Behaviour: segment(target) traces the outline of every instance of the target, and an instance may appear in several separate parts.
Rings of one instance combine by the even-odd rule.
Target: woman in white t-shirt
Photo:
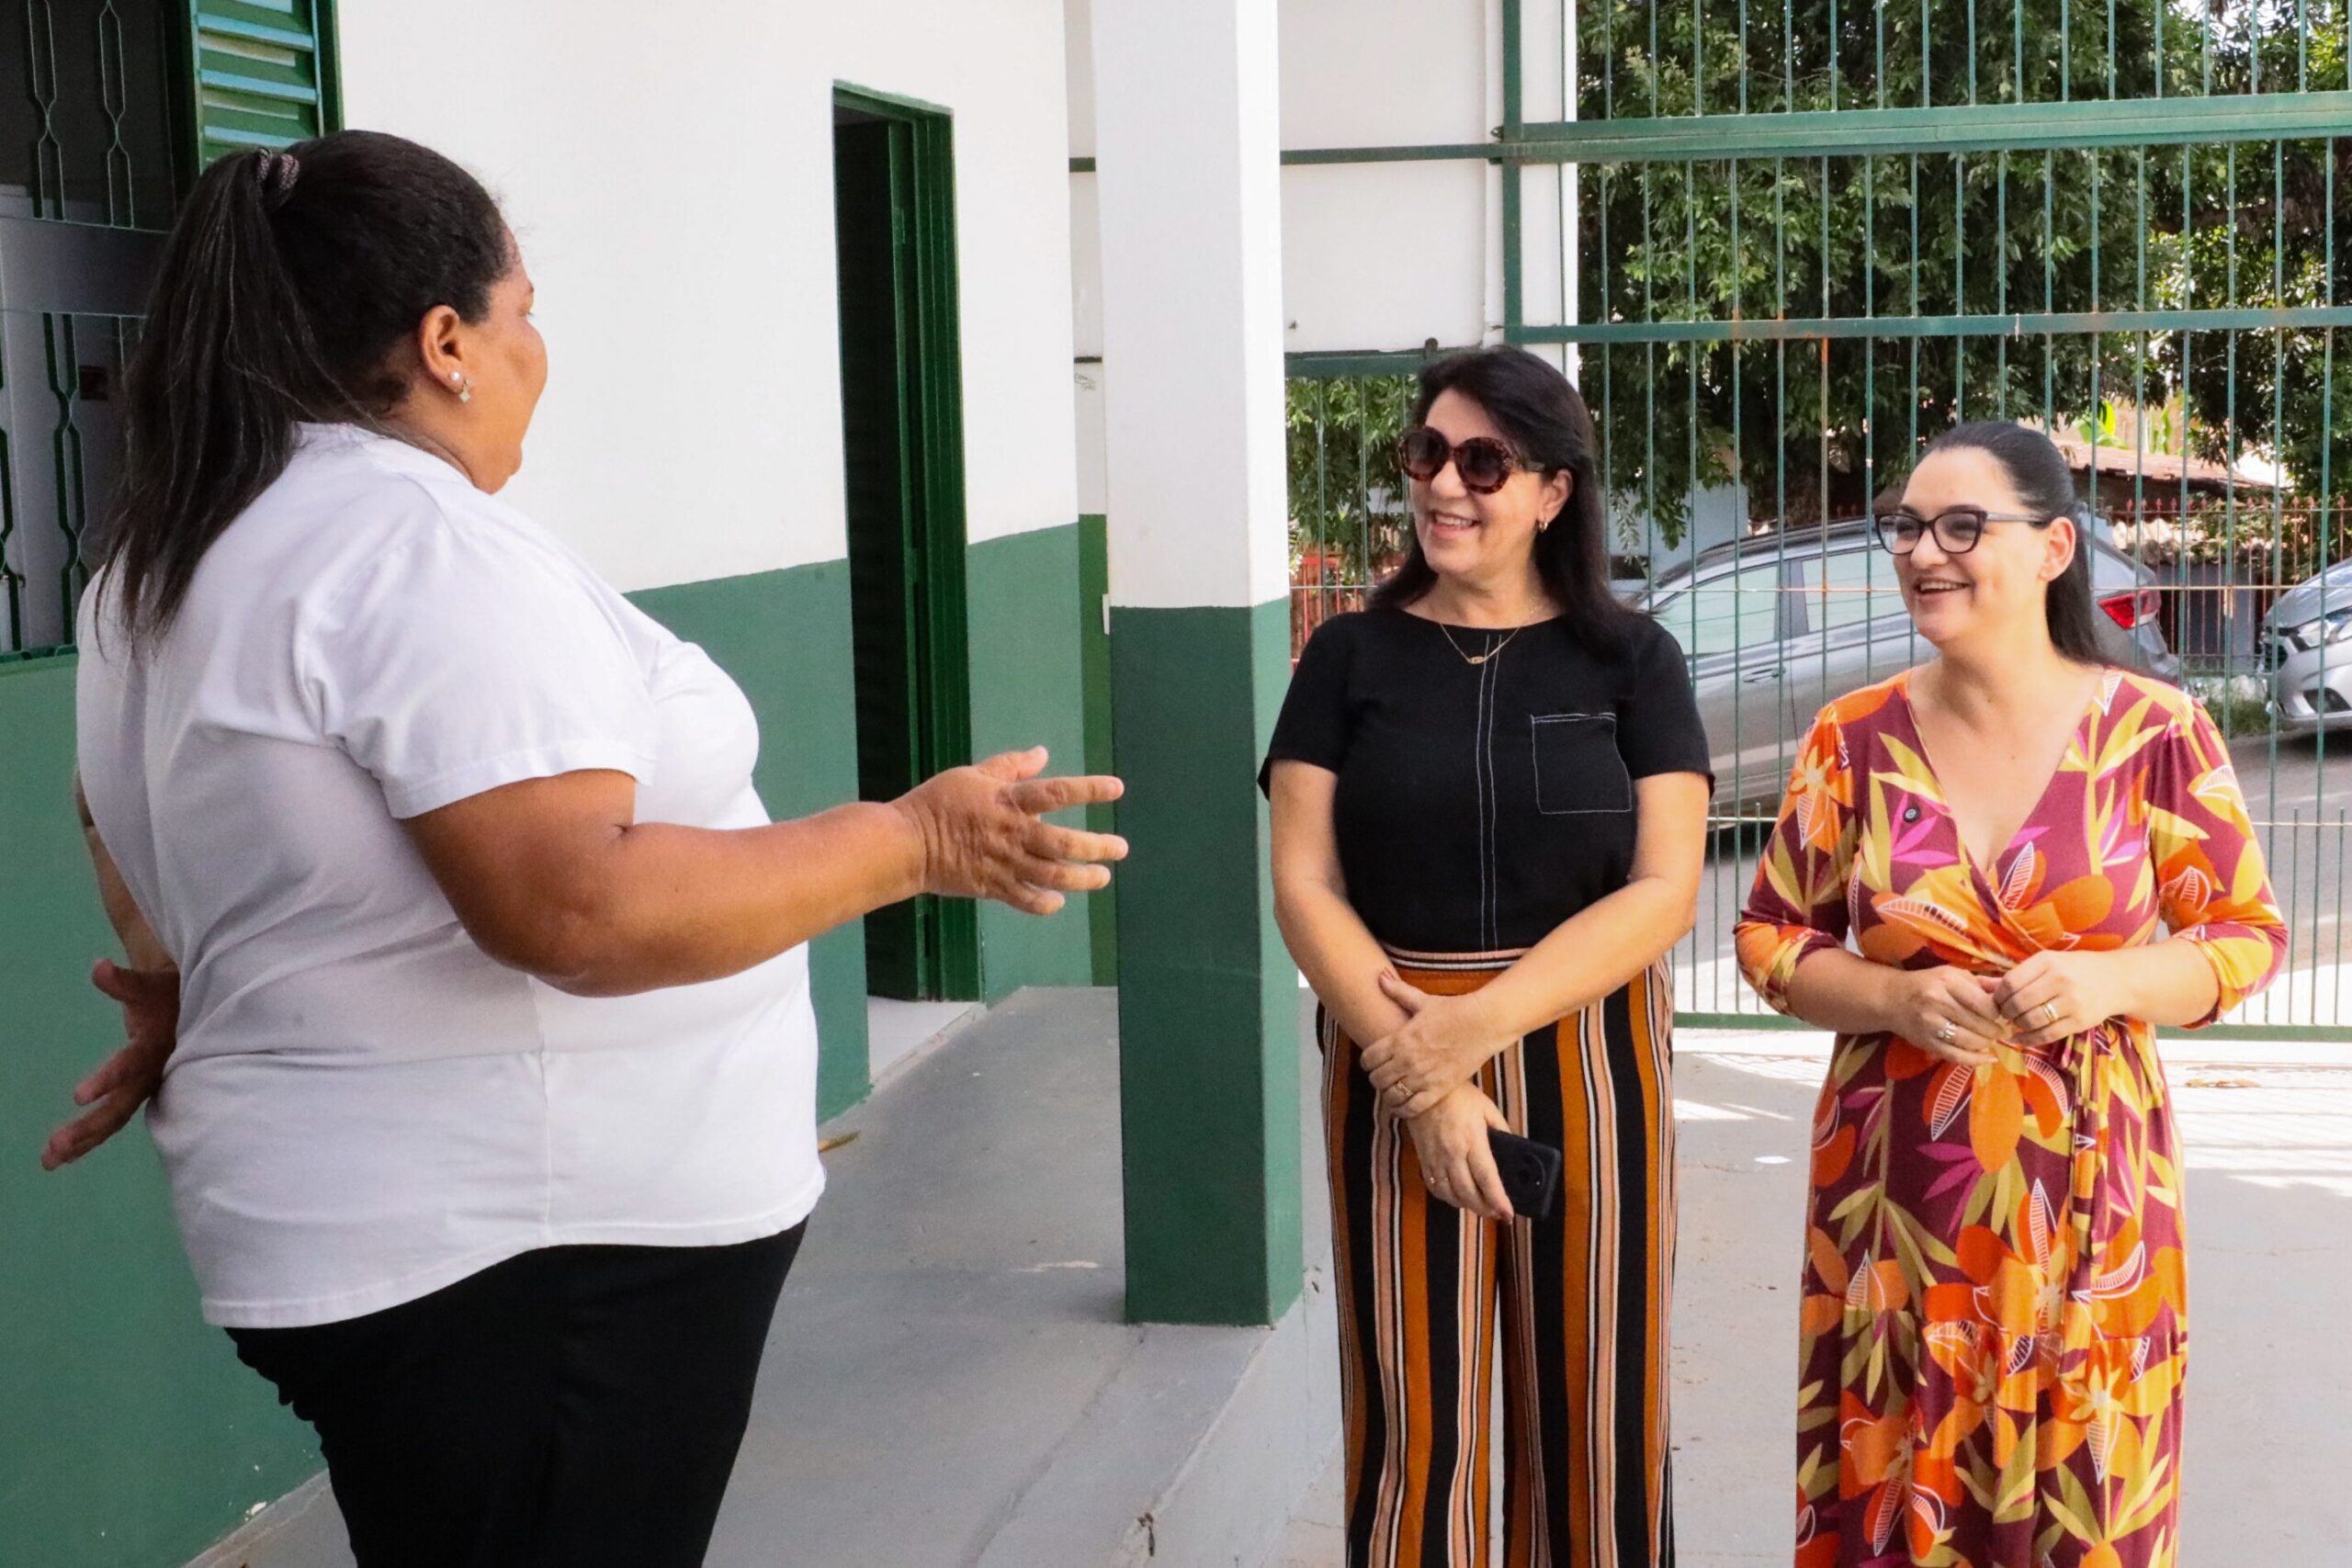
[[[491,196],[447,159],[394,137],[345,131],[275,153],[226,157],[202,175],[169,240],[129,386],[127,468],[102,569],[82,604],[78,761],[95,863],[132,967],[100,966],[100,987],[123,1003],[131,1042],[76,1091],[86,1111],[51,1140],[52,1167],[85,1154],[146,1103],[207,1314],[316,1430],[362,1566],[698,1563],[741,1438],[769,1316],[823,1179],[814,1142],[815,1033],[805,946],[813,935],[919,892],[997,898],[1040,915],[1107,881],[1120,841],[1045,824],[1045,813],[1115,797],[1113,779],[1038,779],[1042,752],[948,772],[901,798],[771,825],[751,782],[760,737],[736,684],[493,495],[513,474],[547,368],[520,256]]]

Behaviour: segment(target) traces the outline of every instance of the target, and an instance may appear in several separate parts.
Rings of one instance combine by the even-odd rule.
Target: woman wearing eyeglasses
[[[1674,1205],[1667,951],[1691,926],[1705,839],[1709,753],[1679,648],[1666,632],[1611,597],[1589,415],[1560,372],[1524,351],[1498,347],[1429,367],[1400,450],[1416,535],[1407,560],[1363,610],[1326,623],[1301,657],[1261,776],[1272,799],[1276,918],[1318,999],[1345,1401],[1347,1533],[1351,1568],[1486,1564],[1493,1480],[1490,1404],[1498,1384],[1506,1414],[1500,1486],[1507,1562],[1580,1568],[1671,1561],[1665,1385]],[[1487,1141],[1498,1128],[1565,1152],[1560,1198],[1549,1219],[1515,1216]]]
[[[2265,986],[2278,968],[2287,937],[2223,741],[2200,706],[2173,686],[2099,662],[2082,513],[2065,461],[2039,432],[1990,423],[1960,426],[1931,445],[1879,529],[1916,624],[1936,658],[1826,707],[1804,745],[1737,937],[1742,967],[1768,1003],[1839,1035],[1815,1116],[1802,1314],[1796,1562],[1803,1568],[1901,1562],[1973,1568],[2153,1568],[2176,1557],[2186,1329],[2179,1153],[2154,1029],[2210,1023]]]

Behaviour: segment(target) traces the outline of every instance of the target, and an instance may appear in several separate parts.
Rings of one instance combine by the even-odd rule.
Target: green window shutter
[[[341,110],[332,0],[189,0],[194,138],[198,168],[229,152],[284,146],[341,127]]]

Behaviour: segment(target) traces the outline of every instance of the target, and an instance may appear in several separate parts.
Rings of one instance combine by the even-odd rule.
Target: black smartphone
[[[1518,1217],[1537,1220],[1549,1219],[1555,1204],[1565,1162],[1560,1149],[1498,1129],[1489,1129],[1489,1143],[1503,1189]]]

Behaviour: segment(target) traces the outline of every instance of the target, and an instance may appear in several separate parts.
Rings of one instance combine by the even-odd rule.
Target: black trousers
[[[777,1299],[806,1226],[728,1247],[572,1246],[527,1252],[414,1302],[356,1319],[309,1327],[229,1330],[240,1358],[276,1385],[281,1400],[316,1429],[358,1568],[688,1568],[701,1563],[745,1427],[757,1369]]]

